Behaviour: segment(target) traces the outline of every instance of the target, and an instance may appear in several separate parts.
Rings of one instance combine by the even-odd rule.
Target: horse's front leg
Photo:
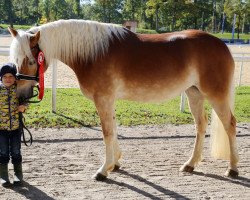
[[[119,149],[116,132],[115,134],[114,130],[115,122],[114,101],[113,99],[101,97],[97,97],[96,99],[95,97],[95,103],[101,122],[102,129],[103,133],[103,137],[105,145],[106,151],[106,156],[104,164],[101,166],[94,176],[95,180],[102,180],[106,179],[107,176],[109,171],[111,171],[115,168],[115,164],[118,163],[118,155],[120,154]],[[117,152],[114,151],[119,151]]]

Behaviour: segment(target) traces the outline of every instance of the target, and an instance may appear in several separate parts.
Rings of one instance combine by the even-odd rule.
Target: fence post
[[[57,79],[57,60],[54,60],[52,66],[52,112],[55,113],[56,111],[56,95]]]
[[[182,112],[184,112],[185,108],[185,102],[186,96],[184,92],[182,94],[181,92],[181,97],[180,110]]]
[[[242,73],[243,67],[243,63],[244,63],[242,60],[240,68],[239,77],[238,86],[242,85],[241,84]],[[244,55],[245,55],[243,52],[242,57],[244,60]]]

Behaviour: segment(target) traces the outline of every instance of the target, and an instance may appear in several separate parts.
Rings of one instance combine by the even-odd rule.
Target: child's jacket
[[[18,107],[19,103],[18,99],[16,95],[16,86],[15,84],[13,85],[9,88],[6,88],[0,81],[0,130],[6,130],[10,131],[11,130],[15,130],[19,128],[19,124]]]

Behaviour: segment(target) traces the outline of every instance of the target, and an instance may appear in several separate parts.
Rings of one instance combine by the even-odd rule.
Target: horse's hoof
[[[93,178],[97,181],[105,181],[107,178],[107,176],[100,174],[102,173],[98,173],[94,175]]]
[[[225,176],[233,178],[237,178],[239,174],[239,172],[231,169],[228,169],[225,174]]]
[[[121,168],[120,167],[119,165],[115,165],[113,170],[111,171],[117,171]]]
[[[185,165],[181,167],[180,170],[180,171],[185,172],[193,173],[192,172],[194,171],[194,167],[187,165]]]

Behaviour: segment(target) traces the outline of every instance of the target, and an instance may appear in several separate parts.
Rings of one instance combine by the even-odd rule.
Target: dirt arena
[[[99,127],[95,128],[67,129],[52,129],[32,130],[34,138],[34,144],[30,147],[22,146],[23,154],[23,167],[25,184],[21,187],[11,188],[10,189],[0,188],[0,199],[5,200],[19,200],[23,199],[42,200],[81,200],[86,199],[101,200],[105,199],[110,200],[136,200],[153,199],[157,200],[164,199],[177,199],[182,200],[187,199],[222,200],[220,199],[233,200],[249,200],[250,194],[250,133],[249,124],[238,124],[237,130],[238,134],[237,138],[239,149],[240,158],[239,167],[240,175],[238,179],[233,179],[223,176],[229,162],[220,160],[214,160],[210,157],[209,150],[209,136],[205,140],[204,158],[193,174],[178,172],[179,168],[188,158],[191,154],[194,143],[194,128],[192,125],[172,126],[173,125],[157,126],[119,127],[119,139],[123,154],[121,161],[122,166],[119,171],[110,173],[109,178],[104,182],[98,182],[92,179],[92,176],[101,165],[104,158],[104,146],[102,140],[102,135]]]
[[[104,199],[111,200],[127,199],[132,200],[157,199],[190,199],[219,200],[223,199],[232,200],[250,200],[250,123],[242,123],[237,125],[237,139],[240,158],[239,167],[240,175],[238,179],[233,179],[223,176],[229,161],[215,160],[210,157],[209,148],[209,133],[205,139],[204,158],[193,174],[178,172],[179,168],[190,157],[194,145],[195,133],[194,125],[185,125],[175,126],[171,125],[153,126],[118,127],[120,145],[123,152],[121,163],[122,167],[119,171],[111,173],[105,182],[98,182],[90,178],[101,165],[104,159],[104,147],[100,127],[73,129],[49,129],[31,130],[35,141],[31,147],[22,147],[23,156],[24,186],[6,189],[0,187],[0,200],[19,200],[23,199],[42,200],[80,200],[87,199],[100,200]],[[62,64],[58,64],[58,68],[62,68],[58,74],[58,87],[77,87],[77,81],[72,81],[73,72]],[[242,81],[242,85],[250,85],[250,63],[245,63]],[[231,50],[235,52],[250,51],[250,47],[233,46]],[[51,88],[51,71],[47,71],[46,86]],[[9,44],[10,38],[0,38],[0,46]],[[0,64],[7,62],[8,58],[0,56]],[[13,173],[12,165],[9,165],[11,177]],[[236,78],[237,82],[237,71],[241,63],[237,63]]]

